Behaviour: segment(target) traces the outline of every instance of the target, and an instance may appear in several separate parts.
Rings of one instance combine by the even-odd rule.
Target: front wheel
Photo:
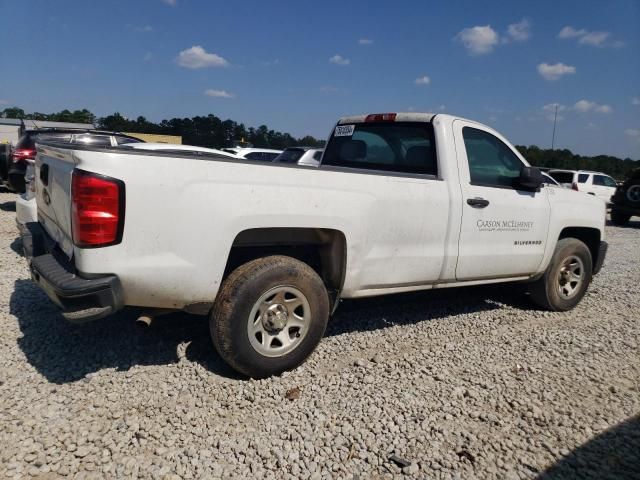
[[[530,288],[531,299],[539,306],[545,309],[555,311],[566,311],[575,307],[584,296],[592,278],[592,258],[588,247],[580,240],[573,238],[565,238],[558,241],[554,254],[548,267],[543,276],[532,284]]]
[[[329,314],[329,298],[322,280],[314,270],[306,264],[293,258],[284,256],[270,256],[251,261],[235,269],[224,282],[215,302],[210,318],[210,331],[215,348],[223,359],[238,372],[253,378],[263,378],[295,368],[305,361],[317,346],[324,334]]]

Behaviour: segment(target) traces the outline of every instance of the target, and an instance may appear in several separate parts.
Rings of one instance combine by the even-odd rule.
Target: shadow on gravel
[[[23,337],[17,341],[30,364],[51,382],[60,384],[77,381],[89,374],[107,368],[125,371],[136,365],[166,365],[179,362],[182,357],[198,363],[216,375],[237,379],[242,378],[223,362],[211,345],[207,317],[178,313],[157,317],[149,328],[139,327],[135,322],[140,310],[129,309],[107,318],[83,325],[74,325],[67,322],[56,307],[31,280],[16,280],[10,302],[10,312],[17,318]],[[523,310],[532,309],[520,285],[503,285],[408,293],[368,299],[345,301],[329,325],[326,336],[377,329],[438,319],[454,315],[499,309],[503,303]]]
[[[7,201],[9,202],[0,203],[0,210],[5,211],[11,212],[15,212],[16,210],[16,202],[14,201]]]
[[[623,226],[613,224],[610,220],[606,220],[606,226],[618,228],[640,229],[640,221],[632,220],[628,221],[625,225],[621,225]]]
[[[539,475],[537,480],[559,480],[578,479],[619,480],[640,478],[640,415],[633,417],[593,438],[586,443],[577,448]]]
[[[535,308],[525,295],[525,287],[520,284],[500,284],[494,285],[422,291],[362,299],[343,301],[328,326],[326,337],[357,331],[377,330],[397,325],[413,324],[418,322],[435,320],[464,313],[476,313],[498,309],[503,304],[523,310],[531,310]]]
[[[201,364],[205,368],[215,374],[230,378],[241,378],[220,359],[210,341],[207,317],[178,313],[157,317],[149,328],[140,327],[135,321],[138,311],[126,310],[110,317],[83,325],[72,325],[64,319],[55,306],[31,280],[16,280],[10,302],[10,312],[17,318],[23,337],[18,339],[18,344],[29,362],[50,382],[59,384],[77,381],[89,374],[108,368],[125,371],[136,365],[165,365],[177,363],[182,357]]]
[[[21,257],[24,256],[23,247],[22,241],[20,237],[16,237],[10,245],[10,248]]]

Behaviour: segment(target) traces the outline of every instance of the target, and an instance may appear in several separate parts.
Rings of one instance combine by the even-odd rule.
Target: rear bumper
[[[599,246],[598,255],[594,264],[593,271],[594,275],[598,273],[601,269],[604,263],[604,262],[608,248],[607,242],[601,241]]]
[[[55,304],[60,307],[65,318],[74,323],[81,323],[102,318],[114,313],[123,307],[120,284],[118,278],[114,275],[102,275],[89,278],[77,272],[72,263],[67,260],[65,256],[54,249],[52,240],[38,223],[31,222],[21,227],[21,233],[25,255],[28,259],[32,278]]]

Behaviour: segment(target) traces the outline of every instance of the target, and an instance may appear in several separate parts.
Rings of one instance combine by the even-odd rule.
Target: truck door
[[[497,133],[483,126],[470,122],[455,120],[453,126],[462,198],[462,222],[459,240],[456,276],[457,280],[468,280],[525,275],[536,272],[542,260],[547,241],[550,207],[546,188],[542,187],[537,193],[518,189],[516,182],[522,167],[526,164],[518,153]]]

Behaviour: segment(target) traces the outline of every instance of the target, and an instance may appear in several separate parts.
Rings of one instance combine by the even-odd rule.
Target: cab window
[[[481,130],[469,127],[464,127],[462,132],[469,165],[470,178],[471,184],[485,186],[506,188],[504,187],[514,188],[523,164],[511,149],[496,137],[489,133]]]
[[[428,123],[400,122],[372,122],[338,126],[331,137],[322,157],[322,166],[334,166],[358,169],[412,174],[437,175],[437,165],[432,125]]]

